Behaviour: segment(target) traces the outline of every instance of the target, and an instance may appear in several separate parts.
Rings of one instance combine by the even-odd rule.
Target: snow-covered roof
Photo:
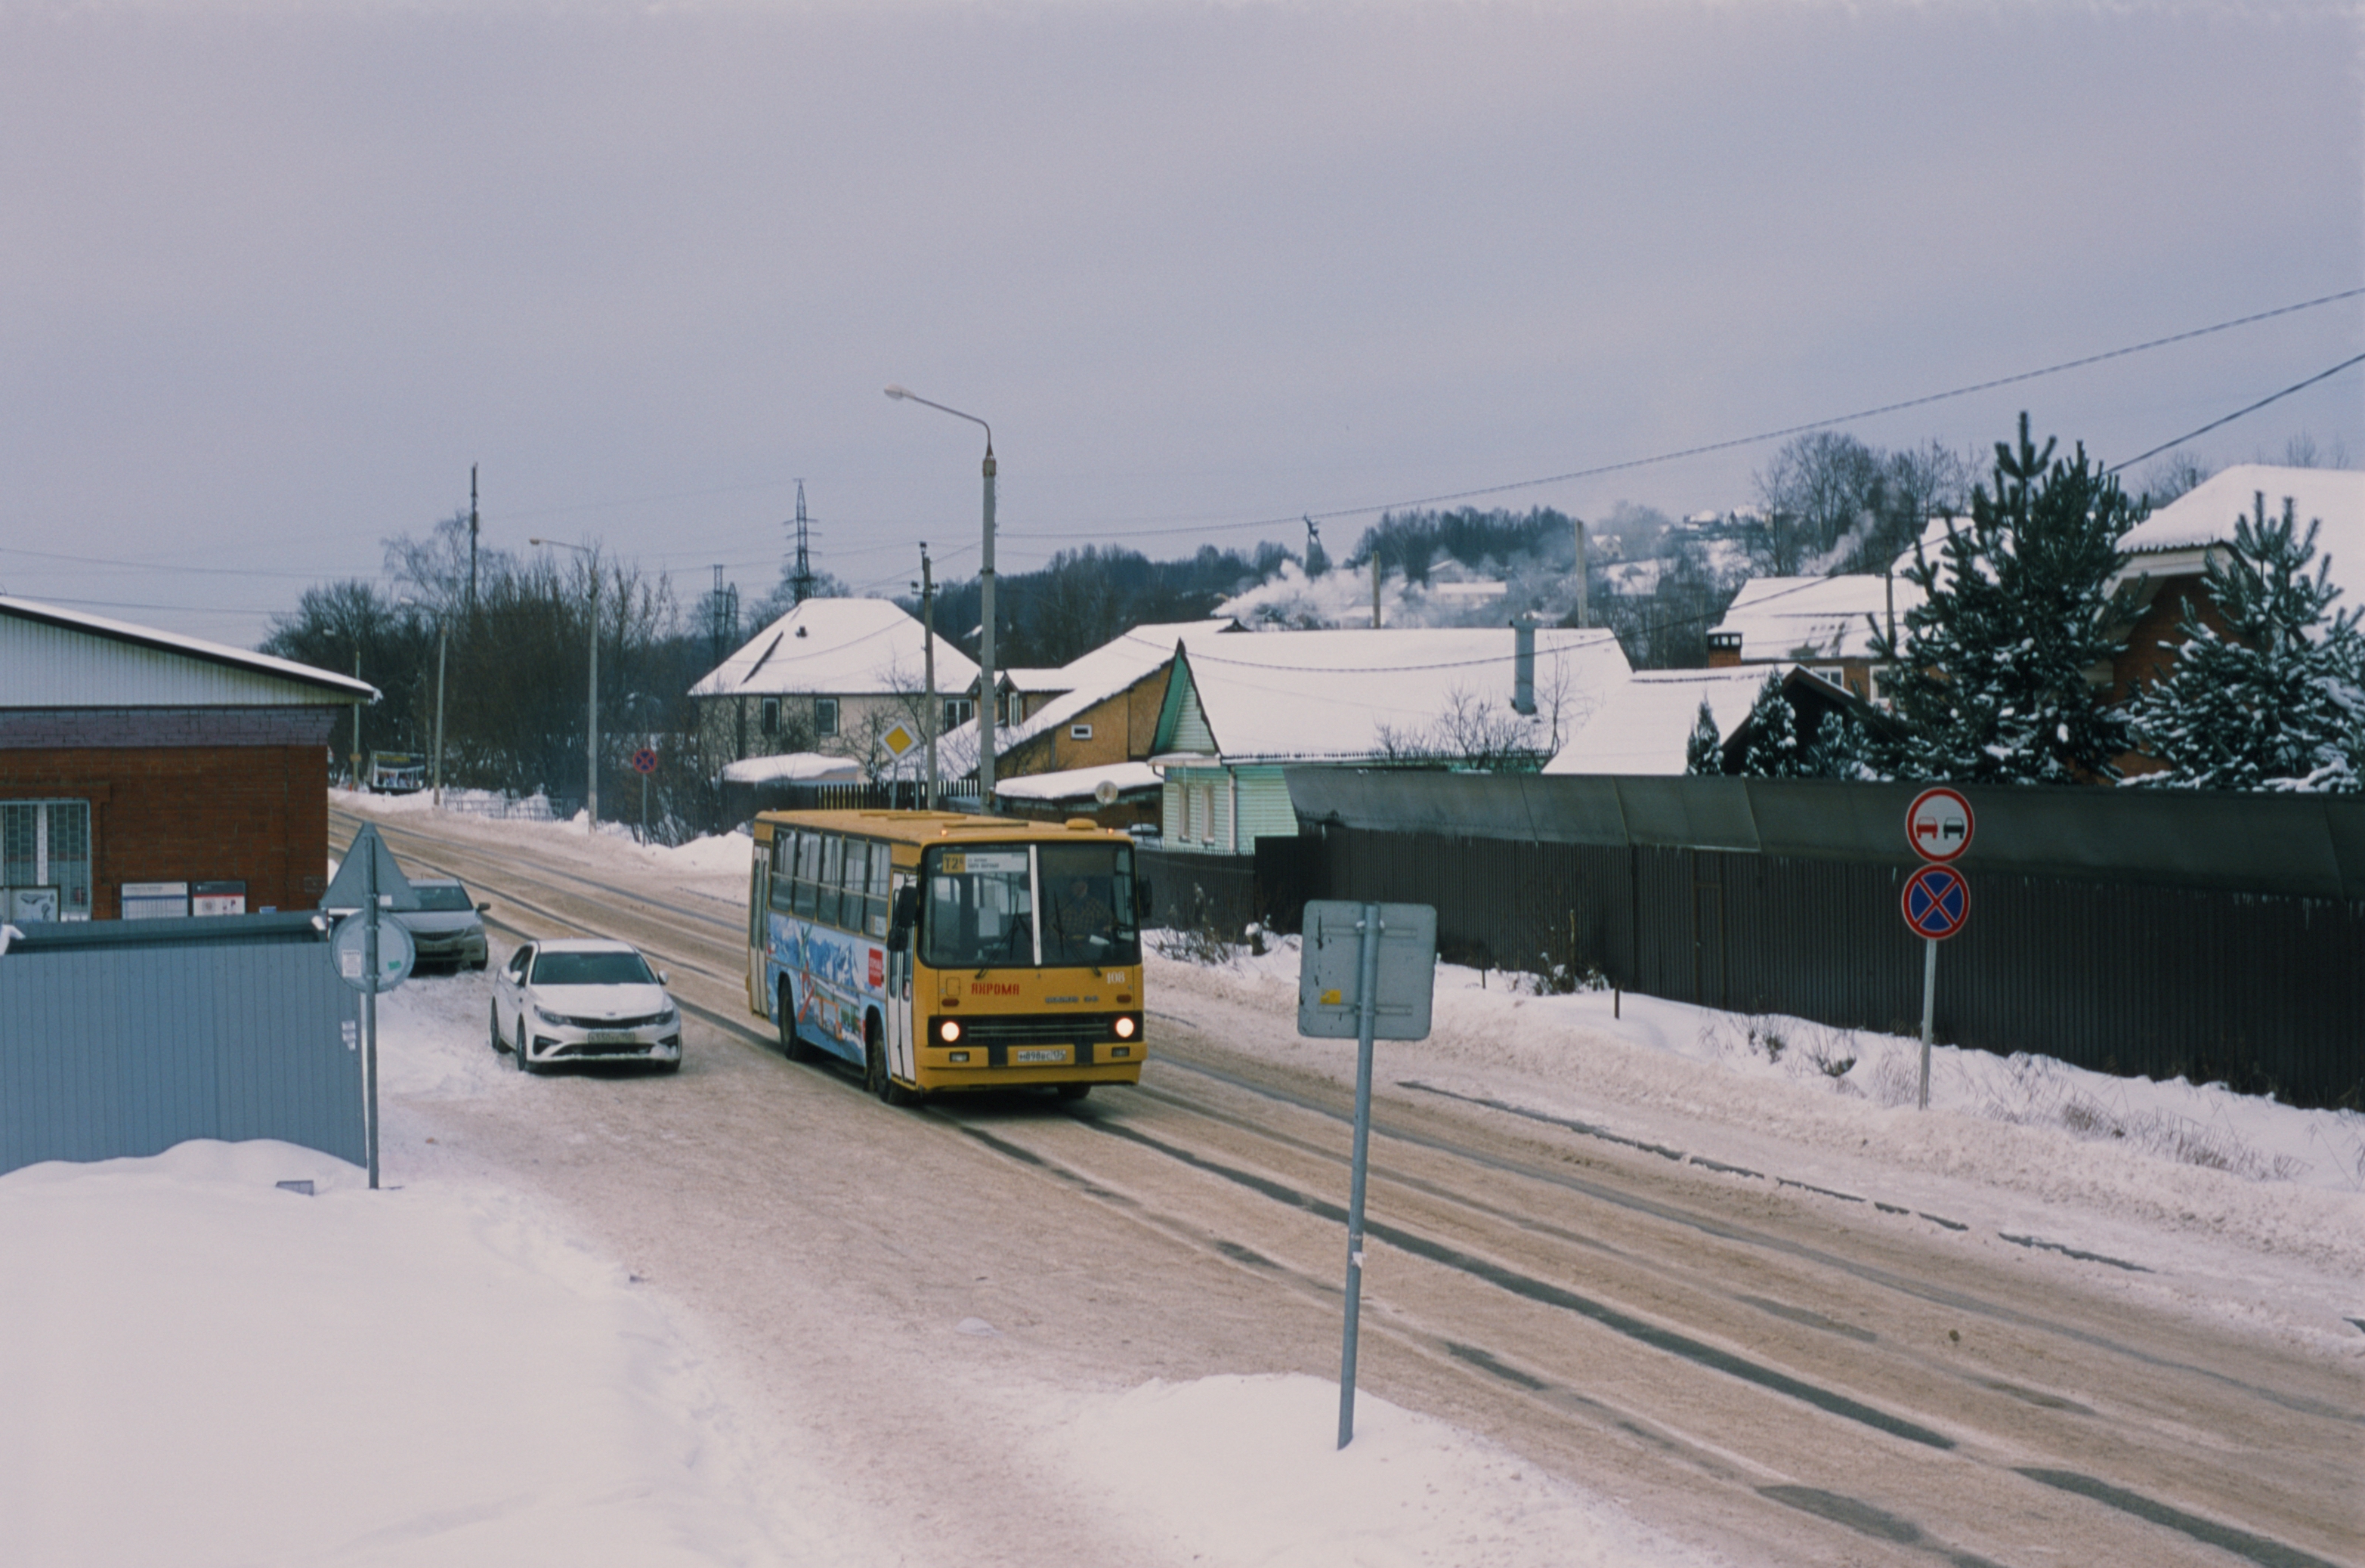
[[[1127,762],[996,780],[996,797],[1049,801],[1091,800],[1102,781],[1113,782],[1120,792],[1160,788],[1162,779],[1157,770],[1146,763]]]
[[[1607,693],[1599,706],[1541,771],[1548,774],[1676,775],[1685,772],[1687,745],[1701,702],[1708,701],[1721,739],[1729,739],[1748,714],[1768,675],[1781,675],[1785,666],[1759,665],[1744,668],[1639,672]]]
[[[1891,587],[1900,627],[1908,610],[1922,603],[1922,592],[1911,582],[1867,574],[1813,577],[1755,577],[1745,583],[1711,633],[1740,633],[1742,659],[1756,663],[1801,658],[1870,657],[1874,624],[1886,628]]]
[[[1016,725],[998,728],[996,737],[997,755],[1070,720],[1162,667],[1184,638],[1237,633],[1239,624],[1227,617],[1190,622],[1141,624],[1075,659],[1055,672],[1064,686],[1053,686],[1063,693]],[[976,767],[977,726],[974,719],[939,736],[939,768],[945,777],[961,778]]]
[[[2284,498],[2292,498],[2301,535],[2312,520],[2322,521],[2315,543],[2319,560],[2329,560],[2329,579],[2345,589],[2343,610],[2365,599],[2365,471],[2291,467],[2253,464],[2230,466],[2152,514],[2124,535],[2120,547],[2134,558],[2124,575],[2202,569],[2202,552],[2232,542],[2237,519],[2252,517],[2257,496],[2263,494],[2270,521],[2281,517]],[[2190,560],[2173,559],[2179,552],[2194,552]]]
[[[798,752],[738,760],[725,765],[720,776],[725,782],[738,783],[792,782],[804,783],[859,782],[864,778],[861,764],[849,758],[809,752]]]
[[[0,707],[231,705],[303,705],[375,701],[380,693],[360,679],[282,658],[21,599],[0,596]]]
[[[1400,740],[1429,741],[1458,702],[1482,705],[1507,718],[1514,685],[1515,633],[1505,627],[1277,632],[1183,638],[1190,674],[1202,715],[1223,760],[1354,760],[1389,755],[1385,730]],[[1529,722],[1535,748],[1551,745],[1555,705],[1562,734],[1628,678],[1631,668],[1614,635],[1608,631],[1548,628],[1535,632],[1535,692],[1539,713]]]
[[[924,671],[925,631],[918,620],[885,599],[811,599],[766,627],[691,688],[690,696],[812,694],[835,695],[904,692],[919,689]],[[960,692],[975,683],[978,667],[954,644],[939,633],[935,643],[936,682],[939,692]]]
[[[1028,666],[1005,667],[997,672],[998,684],[1021,692],[1062,692],[1071,689],[1065,678],[1066,666],[1032,667]]]

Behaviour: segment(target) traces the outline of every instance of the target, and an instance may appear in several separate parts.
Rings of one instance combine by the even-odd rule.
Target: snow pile
[[[1163,1559],[1293,1568],[1435,1563],[1675,1565],[1706,1561],[1644,1531],[1613,1506],[1556,1480],[1508,1451],[1359,1390],[1352,1444],[1335,1449],[1339,1385],[1302,1375],[1211,1378],[1177,1386],[1155,1381],[1122,1394],[1093,1399],[1041,1442],[1082,1491],[1124,1497],[1126,1518],[1147,1551]]]
[[[370,1193],[361,1172],[329,1157],[284,1144],[191,1142],[152,1159],[31,1166],[1,1179],[0,1369],[0,1559],[17,1563],[502,1563],[570,1561],[689,1564],[780,1557],[782,1523],[763,1506],[734,1444],[712,1428],[716,1392],[664,1312],[613,1265],[572,1247],[526,1205],[499,1190],[436,1184]]]
[[[1730,1172],[1731,1180],[1792,1184],[1945,1215],[1988,1237],[2100,1253],[2168,1274],[2205,1310],[2270,1313],[2303,1334],[2332,1333],[2365,1302],[2365,1114],[2294,1108],[2214,1085],[2110,1077],[2041,1057],[1933,1047],[1930,1112],[1918,1112],[1919,1040],[1777,1016],[1739,1014],[1609,991],[1537,996],[1530,977],[1439,965],[1430,1039],[1381,1047],[1375,1067],[1384,1092],[1457,1098]],[[1295,1036],[1297,939],[1275,937],[1261,956],[1239,949],[1215,966],[1153,956],[1147,986],[1154,1008],[1293,1064],[1351,1081],[1355,1045]]]

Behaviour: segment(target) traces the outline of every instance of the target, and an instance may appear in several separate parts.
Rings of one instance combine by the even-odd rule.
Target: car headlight
[[[560,1014],[536,1004],[532,1009],[534,1015],[543,1022],[557,1026],[566,1026],[572,1022],[567,1016]]]

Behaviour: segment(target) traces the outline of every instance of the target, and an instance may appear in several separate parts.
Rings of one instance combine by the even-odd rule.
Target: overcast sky
[[[2365,36],[2355,6],[1194,4],[614,5],[51,5],[0,0],[0,590],[248,645],[313,582],[382,572],[382,542],[463,509],[476,462],[487,541],[588,539],[671,574],[687,604],[721,564],[752,598],[774,585],[800,476],[817,523],[818,565],[862,590],[901,589],[927,538],[947,577],[976,570],[981,431],[880,393],[891,381],[993,421],[1005,572],[1095,540],[1165,555],[1303,534],[1272,520],[1406,501],[1651,456],[2029,370],[2365,285]],[[2116,463],[2365,351],[2365,301],[2354,299],[2097,366],[1847,426],[1874,444],[1992,442],[2023,409]],[[1598,514],[1626,498],[1677,512],[1744,503],[1771,444],[1505,493],[1484,503]],[[2298,431],[2365,459],[2365,367],[2353,368],[2192,444],[2218,464],[2278,454]],[[1334,552],[1371,520],[1325,524]]]

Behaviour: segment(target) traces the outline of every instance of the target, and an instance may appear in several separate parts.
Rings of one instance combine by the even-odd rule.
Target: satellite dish
[[[1095,785],[1093,793],[1093,798],[1102,807],[1113,806],[1116,801],[1120,792],[1117,784],[1112,779],[1104,778]]]

